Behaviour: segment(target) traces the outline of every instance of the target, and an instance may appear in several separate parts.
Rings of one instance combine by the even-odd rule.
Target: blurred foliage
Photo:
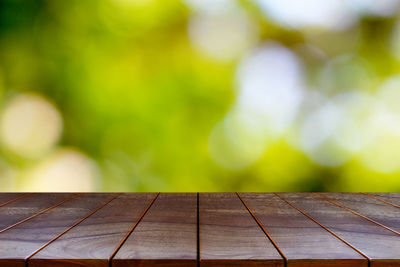
[[[238,90],[235,77],[238,66],[246,51],[230,60],[218,60],[197,49],[188,35],[188,23],[196,13],[181,1],[150,1],[107,0],[89,1],[1,0],[0,6],[0,98],[3,108],[18,95],[31,94],[42,96],[60,112],[63,122],[63,130],[60,139],[51,149],[36,157],[29,157],[14,152],[3,145],[0,154],[0,185],[4,190],[29,190],[34,176],[29,173],[59,149],[72,149],[93,160],[97,182],[85,190],[115,191],[329,191],[400,190],[400,171],[387,173],[370,170],[360,163],[356,157],[340,165],[326,166],[314,162],[297,146],[290,143],[291,138],[296,138],[296,131],[290,128],[270,142],[262,156],[248,166],[239,169],[222,167],[210,156],[209,139],[213,129],[224,117],[235,102]],[[398,15],[386,17],[362,16],[357,24],[340,31],[313,29],[302,30],[284,27],[265,17],[258,6],[251,1],[242,1],[238,4],[257,26],[259,38],[252,47],[272,39],[295,52],[307,68],[306,83],[328,96],[357,87],[365,92],[374,93],[378,85],[386,78],[399,73],[400,63],[391,50],[390,43]],[[342,55],[350,55],[350,59],[336,65],[330,60]],[[325,76],[320,75],[325,64],[333,64],[332,71]],[[79,181],[75,181],[76,187],[65,186],[66,190],[79,189]],[[318,52],[306,47],[317,47],[325,54],[320,57]],[[360,75],[353,75],[357,69],[361,64],[363,68]],[[51,191],[53,187],[49,186],[42,189]]]

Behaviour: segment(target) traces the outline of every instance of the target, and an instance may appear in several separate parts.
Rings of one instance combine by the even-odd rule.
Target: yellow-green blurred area
[[[399,0],[279,0],[182,0],[86,0],[57,1],[51,0],[1,0],[0,9],[0,191],[400,191],[400,23]]]

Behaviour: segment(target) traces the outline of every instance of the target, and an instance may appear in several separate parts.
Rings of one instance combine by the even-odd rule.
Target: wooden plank
[[[95,210],[113,198],[115,194],[93,193],[91,194],[83,194],[54,208],[8,230],[4,232],[0,233],[0,266],[5,267],[12,267],[25,266],[25,262],[31,255],[50,242],[55,238]]]
[[[29,195],[29,193],[0,193],[0,207],[8,204],[19,199]]]
[[[39,267],[76,266],[109,267],[109,260],[123,239],[136,224],[146,209],[155,197],[156,193],[136,193],[134,194],[122,194],[100,210],[59,238],[35,255],[29,261],[29,266]]]
[[[200,266],[284,266],[284,261],[282,257],[249,212],[235,193],[201,193],[199,196],[199,207],[200,223],[199,227],[200,231]]]
[[[75,195],[71,193],[35,193],[22,198],[0,207],[0,232],[1,232],[13,225],[18,223],[23,220],[35,215]]]
[[[371,197],[365,195],[361,193],[320,193],[319,195],[325,197],[334,202],[355,212],[363,216],[392,230],[399,234],[400,234],[400,208],[393,206],[383,202]]]
[[[344,209],[313,194],[307,193],[280,193],[280,195],[295,206],[314,218],[316,220],[367,256],[371,261],[371,267],[384,267],[389,266],[388,261],[400,267],[400,236],[374,223],[352,213]]]
[[[112,260],[112,266],[154,266],[158,265],[167,266],[196,266],[197,250],[197,196],[193,193],[162,193],[159,196]]]
[[[400,208],[400,193],[365,193],[369,196],[375,197],[376,198],[382,201],[386,201],[389,204],[396,206]]]
[[[246,204],[253,213],[281,250],[286,258],[288,267],[310,267],[314,266],[323,267],[344,266],[349,267],[368,266],[367,259],[304,215],[274,194],[262,193],[241,193],[240,195]]]

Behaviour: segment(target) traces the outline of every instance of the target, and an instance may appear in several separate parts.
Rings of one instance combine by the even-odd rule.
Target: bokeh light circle
[[[54,105],[44,98],[38,95],[32,94],[21,94],[10,100],[5,106],[1,115],[0,128],[0,135],[2,143],[10,150],[20,156],[28,158],[35,158],[42,155],[51,149],[61,136],[63,125],[60,113]]]
[[[188,34],[192,43],[197,50],[216,60],[223,61],[227,61],[232,60],[238,57],[250,48],[258,39],[258,29],[256,24],[252,21],[248,15],[238,8],[234,8],[227,11],[215,14],[216,13],[200,13],[193,15],[190,19],[188,26]]]
[[[243,116],[244,114],[234,108],[233,110],[228,113],[224,119],[213,128],[209,138],[209,151],[212,158],[218,165],[227,169],[236,170],[242,169],[247,167],[258,160],[263,154],[267,146],[267,137],[259,131],[257,121],[250,120],[251,118]]]
[[[250,115],[272,133],[282,133],[290,124],[297,114],[297,112],[303,98],[304,90],[302,66],[296,55],[290,50],[277,43],[268,43],[263,46],[253,50],[241,63],[238,68],[237,74],[238,88],[237,104],[241,111]]]
[[[342,30],[352,25],[356,21],[356,17],[346,5],[345,1],[337,0],[326,0],[322,1],[318,0],[308,0],[298,1],[282,0],[278,1],[270,0],[258,0],[257,2],[261,9],[267,17],[286,27],[293,28],[301,28],[314,27],[332,30]]]
[[[87,192],[99,190],[99,177],[100,176],[98,167],[94,161],[82,153],[74,149],[64,148],[55,152],[41,162],[40,162],[38,166],[27,172],[24,178],[25,189],[31,191],[42,191],[65,192]]]
[[[350,91],[339,94],[328,100],[324,104],[309,115],[301,128],[301,144],[302,148],[313,161],[321,165],[328,166],[338,166],[346,162],[370,144],[375,137],[375,134],[370,127],[371,117],[375,114],[376,104],[372,96],[358,91]]]
[[[375,133],[375,137],[373,141],[363,152],[361,155],[361,162],[368,168],[375,171],[383,173],[392,173],[400,170],[400,109],[398,103],[400,103],[400,76],[394,76],[385,80],[379,88],[376,94],[376,100],[379,108],[371,119],[369,129]]]

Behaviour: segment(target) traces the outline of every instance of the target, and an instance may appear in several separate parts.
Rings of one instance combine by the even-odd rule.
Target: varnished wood
[[[159,196],[112,260],[112,266],[196,266],[197,262],[197,196],[193,193],[162,193]]]
[[[400,193],[365,193],[366,195],[377,199],[381,201],[385,202],[389,204],[400,208]]]
[[[129,233],[130,229],[136,225],[142,214],[149,205],[156,195],[155,193],[139,193],[137,194],[123,194],[119,196],[103,208],[75,227],[35,255],[29,261],[29,266],[43,267],[62,266],[81,266],[83,265],[97,267],[103,266],[105,267],[109,266],[109,260],[125,236]]]
[[[68,193],[52,193],[50,194],[38,193],[36,194],[32,194],[22,198],[0,207],[0,232],[1,232],[13,225],[39,213],[70,198],[76,194]]]
[[[284,266],[284,260],[277,250],[258,225],[236,194],[232,193],[200,193],[199,197],[200,231],[200,266]]]
[[[348,267],[352,266],[391,267],[400,266],[400,193],[239,193],[173,193],[128,193],[124,194],[108,193],[41,193],[12,193],[0,194],[0,267],[20,266],[29,267],[92,266],[96,267],[121,266],[275,266],[302,267]]]
[[[322,267],[329,266],[344,266],[348,267],[365,266],[369,265],[367,259],[350,247],[304,215],[274,194],[256,193],[241,193],[240,195],[253,213],[259,220],[264,228],[275,241],[287,259],[287,266],[292,267],[318,266]]]
[[[360,215],[365,216],[365,218],[373,221],[396,232],[400,235],[400,208],[390,205],[386,203],[365,195],[361,193],[321,193],[321,195],[326,197],[334,202],[343,206]]]
[[[303,211],[311,216],[320,223],[367,256],[372,262],[371,266],[380,267],[386,267],[388,259],[400,266],[400,236],[374,223],[352,213],[320,197],[316,194],[304,193],[282,193],[281,196]]]
[[[29,193],[0,193],[0,207],[8,204],[22,198],[27,196],[31,194]]]
[[[89,214],[95,209],[110,199],[113,195],[105,194],[83,194],[52,209],[6,231],[0,233],[0,266],[4,267],[25,266],[25,261],[34,253],[82,218]]]

